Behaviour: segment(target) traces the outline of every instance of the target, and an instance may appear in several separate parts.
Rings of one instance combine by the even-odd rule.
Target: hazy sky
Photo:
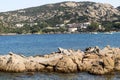
[[[76,2],[85,1],[99,2],[102,3],[107,3],[111,4],[115,7],[120,6],[120,0],[0,0],[0,12],[8,11],[13,10],[26,8],[31,7],[38,6],[51,3],[54,3],[66,1],[78,1]]]

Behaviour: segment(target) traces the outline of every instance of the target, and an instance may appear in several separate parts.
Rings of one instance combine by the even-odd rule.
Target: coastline
[[[48,54],[40,56],[40,55],[35,56],[31,56],[27,57],[23,55],[18,55],[11,52],[7,55],[0,55],[0,71],[5,72],[39,72],[50,72],[67,73],[85,72],[87,72],[91,74],[95,74],[99,75],[108,74],[115,71],[120,71],[120,48],[112,48],[109,46],[104,47],[106,48],[100,49],[100,48],[96,46],[97,47],[92,47],[86,48],[84,52],[80,50],[67,49],[59,48],[58,47],[58,52],[55,52]]]
[[[29,33],[23,34],[11,33],[4,33],[0,34],[0,36],[6,36],[19,35],[25,35],[38,34],[38,35],[45,34],[84,34],[82,33],[91,34],[99,34],[100,33],[107,34],[120,33],[120,31],[112,31],[110,32],[75,32],[69,33],[71,32],[58,33]]]

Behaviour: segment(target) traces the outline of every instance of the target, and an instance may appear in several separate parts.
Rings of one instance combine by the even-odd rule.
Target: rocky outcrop
[[[6,55],[0,56],[0,71],[4,71],[13,72],[22,72],[26,70],[24,62],[25,62],[25,58],[22,57],[18,55],[11,53],[8,55]]]
[[[79,50],[65,49],[61,48],[57,49],[60,51],[49,54],[41,56],[34,56],[27,57],[22,55],[18,55],[13,53],[9,53],[8,55],[1,55],[0,58],[0,71],[15,72],[34,72],[38,71],[53,72],[67,73],[78,72],[85,71],[94,74],[106,74],[117,70],[120,71],[120,48],[111,48],[110,46],[104,47],[106,48],[101,49],[97,47],[91,48],[93,47],[87,48],[85,52]]]
[[[59,72],[76,72],[77,70],[77,64],[73,62],[73,60],[68,56],[62,56],[64,57],[60,59],[56,65],[56,71]]]

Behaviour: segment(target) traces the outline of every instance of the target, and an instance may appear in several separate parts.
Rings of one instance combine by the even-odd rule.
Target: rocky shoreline
[[[0,55],[0,71],[7,72],[55,72],[66,73],[81,72],[83,71],[88,72],[94,74],[99,74],[97,75],[110,73],[116,71],[120,71],[120,48],[112,48],[109,46],[104,47],[106,48],[100,49],[100,48],[96,46],[97,47],[92,47],[86,48],[86,50],[84,52],[80,50],[76,50],[68,49],[58,48],[59,51],[57,52],[53,52],[53,53],[41,56],[31,56],[27,57],[23,55],[19,55],[12,53],[12,52],[7,55]]]

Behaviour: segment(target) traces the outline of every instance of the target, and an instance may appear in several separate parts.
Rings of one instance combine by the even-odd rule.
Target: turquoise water
[[[51,34],[47,35],[49,34],[38,35],[32,34],[34,35],[23,35],[7,36],[0,36],[0,54],[7,54],[9,52],[13,52],[19,54],[23,54],[27,56],[33,55],[37,55],[41,54],[41,55],[50,53],[58,50],[56,49],[59,47],[60,47],[68,49],[70,48],[75,49],[80,49],[84,50],[86,47],[95,46],[99,46],[101,48],[105,47],[107,45],[111,45],[113,47],[120,47],[120,33],[109,34],[105,34],[99,33],[101,34]]]
[[[42,55],[47,54],[52,52],[57,51],[57,48],[60,47],[68,49],[70,48],[75,49],[79,49],[83,50],[87,47],[92,46],[96,46],[96,45],[100,47],[101,48],[105,47],[106,45],[110,45],[113,47],[120,47],[120,33],[106,34],[101,33],[97,34],[87,34],[83,33],[85,34],[51,34],[35,35],[37,34],[29,35],[23,35],[5,36],[0,36],[0,54],[6,54],[11,51],[16,53],[18,54],[22,54],[27,56],[34,55]],[[82,72],[82,73],[63,74],[57,73],[35,73],[31,75],[27,73],[8,73],[0,72],[0,80],[120,80],[120,74],[118,73],[113,74],[115,75],[91,75],[87,73]]]

